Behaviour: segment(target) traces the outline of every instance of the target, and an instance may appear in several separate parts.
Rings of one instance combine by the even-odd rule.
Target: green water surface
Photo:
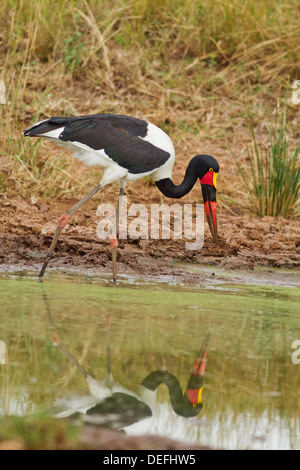
[[[38,283],[35,276],[12,274],[0,274],[0,412],[4,415],[26,415],[42,410],[71,414],[68,410],[79,410],[81,403],[87,403],[98,394],[98,403],[103,403],[102,388],[104,383],[106,403],[110,403],[109,411],[100,425],[124,430],[129,434],[153,433],[217,448],[238,449],[300,449],[300,364],[296,363],[300,355],[292,344],[300,338],[299,306],[300,288],[294,287],[259,286],[229,283],[187,286],[157,282],[139,282],[135,280],[124,279],[115,284],[108,280],[87,276],[60,275],[51,273],[43,283]],[[209,334],[208,351],[202,396],[203,408],[197,417],[183,417],[175,414],[169,402],[169,389],[163,384],[156,389],[156,405],[147,403],[145,417],[139,400],[140,384],[152,371],[163,370],[175,376],[184,393],[195,360]],[[119,383],[123,396],[130,396],[127,413],[128,422],[119,416],[120,408],[115,409],[115,402],[109,402],[107,391],[107,367],[112,373],[111,382]],[[122,413],[126,412],[126,402],[122,403]],[[98,414],[104,412],[100,405]]]

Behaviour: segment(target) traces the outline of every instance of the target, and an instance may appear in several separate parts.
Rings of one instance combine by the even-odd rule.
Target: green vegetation
[[[78,441],[79,429],[69,425],[69,423],[63,420],[58,420],[45,413],[38,413],[25,417],[18,417],[14,416],[10,417],[0,418],[0,450],[24,450],[52,450],[73,449],[80,448]]]
[[[70,54],[83,66],[102,63],[108,68],[113,65],[110,56],[110,40],[129,47],[143,47],[147,52],[146,61],[159,54],[167,60],[175,56],[182,58],[192,57],[207,61],[210,66],[227,64],[231,62],[259,67],[260,61],[267,56],[267,61],[279,73],[282,69],[293,71],[299,61],[299,27],[299,3],[295,0],[283,1],[277,4],[271,1],[234,0],[230,2],[206,0],[130,0],[75,0],[71,2],[64,0],[22,0],[18,2],[11,0],[2,0],[0,9],[1,23],[9,34],[3,36],[3,48],[9,48],[10,53],[17,55],[28,63],[33,60],[48,62],[52,59],[59,60],[65,56],[65,67],[69,68]],[[65,48],[66,44],[72,47],[66,52]],[[10,56],[8,63],[17,58]]]
[[[269,144],[267,148],[260,148],[251,121],[251,131],[253,142],[252,149],[247,148],[251,169],[250,173],[241,165],[235,156],[236,162],[246,187],[250,202],[257,215],[261,216],[281,216],[286,217],[299,210],[300,180],[300,170],[298,158],[299,158],[300,145],[299,143],[294,151],[288,139],[286,124],[286,115],[284,111],[280,119],[276,111],[276,122],[269,130]]]
[[[300,9],[298,0],[285,0],[281,2],[248,0],[219,1],[205,0],[75,0],[71,2],[66,0],[2,0],[0,7],[0,17],[2,28],[0,35],[0,79],[6,83],[6,105],[0,104],[0,171],[0,195],[6,197],[16,194],[25,197],[76,197],[86,193],[87,188],[99,180],[99,172],[87,170],[54,145],[24,139],[20,132],[36,120],[54,115],[70,115],[109,112],[128,114],[144,117],[160,126],[169,133],[174,141],[178,156],[188,158],[202,151],[224,158],[227,167],[226,144],[228,140],[237,155],[246,147],[247,139],[244,128],[248,126],[245,109],[256,116],[255,124],[259,126],[274,110],[274,89],[281,95],[281,89],[299,77],[300,49]],[[236,175],[233,170],[220,185],[224,199],[229,205],[246,202],[246,194],[237,193]],[[299,108],[288,103],[292,109],[289,131],[292,139],[297,138],[295,115]],[[290,213],[283,209],[279,214]]]

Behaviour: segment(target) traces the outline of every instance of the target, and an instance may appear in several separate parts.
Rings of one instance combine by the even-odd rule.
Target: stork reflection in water
[[[55,328],[48,304],[47,311],[51,326],[51,340],[76,367],[86,380],[89,390],[89,394],[84,396],[75,394],[70,394],[56,401],[53,412],[57,418],[80,417],[83,421],[96,424],[102,427],[108,427],[124,431],[129,435],[137,435],[149,433],[176,439],[196,439],[197,430],[187,418],[196,418],[203,408],[202,398],[203,382],[207,356],[208,336],[205,340],[194,362],[187,386],[184,393],[177,378],[166,370],[155,370],[147,375],[135,391],[125,387],[114,379],[111,368],[110,330],[112,319],[111,315],[107,315],[106,322],[107,375],[104,380],[96,380],[86,371],[60,339]],[[157,388],[164,384],[168,387],[170,401],[166,400],[162,402],[158,401]]]

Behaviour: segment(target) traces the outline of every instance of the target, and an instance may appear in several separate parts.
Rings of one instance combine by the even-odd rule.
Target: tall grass
[[[251,205],[258,216],[280,216],[287,217],[297,212],[300,192],[300,173],[299,158],[300,144],[294,146],[289,141],[287,132],[286,113],[284,112],[279,116],[276,108],[276,119],[274,124],[268,129],[269,141],[267,148],[261,148],[257,141],[252,121],[250,125],[252,140],[252,147],[247,149],[250,166],[250,171],[247,171],[243,165],[235,158],[239,170],[244,182]]]
[[[189,132],[198,133],[203,126],[201,114],[205,114],[211,102],[204,103],[204,95],[209,100],[223,93],[222,87],[227,87],[226,93],[240,96],[247,87],[263,85],[271,80],[279,82],[288,75],[297,78],[300,60],[300,10],[297,0],[284,0],[280,2],[247,0],[96,0],[3,0],[0,4],[0,79],[6,83],[6,105],[0,105],[0,171],[0,195],[5,195],[10,187],[25,196],[35,190],[39,193],[67,196],[80,192],[82,184],[72,174],[72,168],[77,169],[76,163],[70,163],[54,150],[50,154],[43,145],[22,139],[21,131],[34,120],[60,114],[80,114],[98,112],[118,112],[143,116],[156,123],[172,134],[180,136]]]
[[[70,59],[70,48],[65,48],[73,42],[73,53],[78,54],[82,63],[103,61],[109,66],[109,41],[112,39],[124,45],[144,47],[151,56],[159,53],[166,57],[197,57],[204,60],[227,64],[232,61],[247,62],[254,66],[253,60],[273,63],[273,69],[282,70],[283,68],[296,69],[299,63],[299,30],[300,10],[298,0],[283,0],[282,2],[247,0],[216,1],[212,0],[75,0],[21,0],[17,3],[13,0],[2,0],[0,8],[1,23],[9,31],[13,27],[9,38],[5,33],[2,38],[4,48],[9,47],[13,53],[21,52],[30,47],[35,58],[44,61],[52,59],[64,59],[68,67]],[[273,59],[280,56],[280,63],[275,64]]]

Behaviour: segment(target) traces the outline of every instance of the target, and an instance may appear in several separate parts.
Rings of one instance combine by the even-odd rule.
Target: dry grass
[[[0,55],[3,66],[0,77],[6,84],[6,105],[1,105],[0,195],[7,197],[16,193],[26,197],[78,197],[100,178],[101,171],[91,171],[74,161],[58,147],[49,143],[25,139],[20,135],[23,129],[36,120],[54,115],[70,115],[107,112],[122,113],[147,118],[167,131],[173,139],[178,156],[175,169],[175,179],[179,181],[189,158],[198,153],[211,153],[219,159],[222,166],[222,205],[228,209],[243,204],[247,200],[227,145],[229,143],[242,162],[249,164],[245,146],[250,140],[248,112],[255,116],[254,123],[262,138],[267,137],[265,118],[273,112],[277,96],[283,96],[287,83],[299,78],[300,34],[299,28],[300,10],[297,0],[284,1],[279,4],[272,2],[240,1],[184,0],[118,0],[86,1],[46,0],[22,1],[3,0],[0,7],[0,16],[3,27],[0,36]],[[297,118],[299,107],[289,104],[292,109],[289,128],[292,139],[297,139]],[[108,188],[103,195],[116,194]]]

